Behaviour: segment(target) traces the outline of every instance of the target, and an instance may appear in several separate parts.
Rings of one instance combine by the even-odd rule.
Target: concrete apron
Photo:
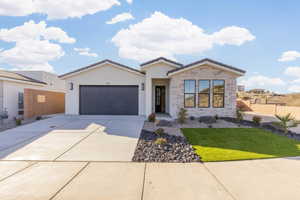
[[[7,154],[6,156],[2,156],[2,160],[24,160],[30,161],[28,160],[37,161],[52,161],[56,159],[67,151],[82,140],[89,136],[94,132],[98,130],[103,130],[103,127],[93,124],[91,124],[87,129],[83,130],[54,130],[50,132],[46,135],[35,140],[35,139],[31,140],[30,143],[23,146],[22,144],[12,147],[1,152],[0,155]],[[28,143],[28,141],[25,142]]]

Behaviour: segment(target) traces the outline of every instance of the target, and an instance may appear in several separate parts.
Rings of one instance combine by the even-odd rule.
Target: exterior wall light
[[[71,81],[69,84],[69,90],[73,90],[74,89],[74,85]]]
[[[145,83],[142,83],[141,86],[141,90],[144,91],[145,89]]]

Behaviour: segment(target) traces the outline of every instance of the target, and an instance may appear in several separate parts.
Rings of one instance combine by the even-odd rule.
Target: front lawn
[[[215,161],[238,160],[269,158],[281,157],[296,156],[300,156],[300,142],[283,136],[276,135],[270,132],[254,128],[183,128],[182,131],[188,141],[195,149],[196,154],[200,156],[202,161]]]

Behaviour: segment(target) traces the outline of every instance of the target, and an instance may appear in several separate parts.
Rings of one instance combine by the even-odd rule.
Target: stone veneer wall
[[[170,114],[173,118],[177,118],[177,116],[179,109],[184,107],[184,80],[196,80],[196,91],[198,91],[198,80],[205,79],[213,80],[214,79],[220,79],[225,80],[225,108],[212,108],[212,91],[211,89],[210,108],[198,108],[198,94],[196,93],[196,108],[186,108],[188,112],[189,116],[193,116],[197,117],[204,116],[212,116],[217,115],[221,117],[223,116],[230,117],[235,117],[236,113],[236,80],[237,76],[232,73],[224,71],[208,66],[202,66],[201,68],[199,67],[176,74],[171,77],[170,84]]]

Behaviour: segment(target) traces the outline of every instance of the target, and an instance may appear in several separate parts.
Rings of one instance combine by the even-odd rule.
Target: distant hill
[[[285,106],[300,106],[300,93],[290,93],[292,94],[287,94],[280,96],[273,96],[268,98],[268,101],[274,101],[283,102],[287,105]]]

